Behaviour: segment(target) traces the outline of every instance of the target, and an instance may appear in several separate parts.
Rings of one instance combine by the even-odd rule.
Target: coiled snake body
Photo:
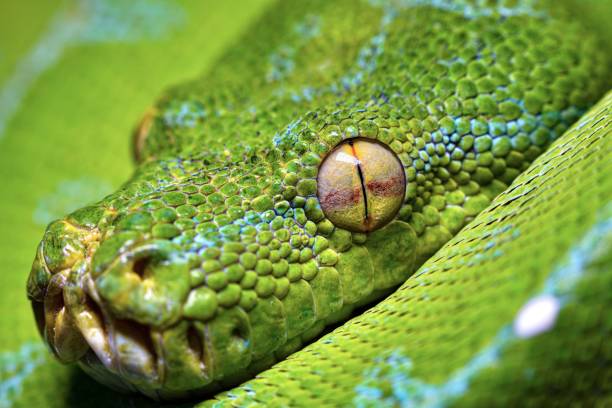
[[[610,67],[595,38],[566,11],[545,2],[340,1],[280,2],[201,78],[169,90],[145,116],[133,137],[138,166],[132,178],[117,192],[50,225],[39,246],[27,287],[41,333],[61,362],[77,362],[93,377],[114,388],[139,391],[158,400],[218,395],[208,404],[329,405],[514,405],[576,401],[588,404],[609,400],[612,350],[609,343],[611,217],[610,96],[584,115],[609,86]],[[364,313],[365,307],[387,296]]]

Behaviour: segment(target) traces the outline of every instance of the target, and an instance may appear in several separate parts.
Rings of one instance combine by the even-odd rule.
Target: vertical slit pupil
[[[324,214],[336,226],[353,232],[368,233],[380,228],[393,220],[404,202],[406,185],[404,168],[401,161],[389,147],[377,141],[358,137],[346,140],[336,146],[321,162],[317,176],[317,194]]]
[[[351,139],[348,143],[351,148],[353,155],[357,161],[356,162],[357,171],[360,179],[361,189],[363,197],[364,203],[364,223],[368,223],[367,222],[369,216],[368,207],[367,192],[365,184],[364,176],[361,168],[360,161],[355,148],[353,141]]]

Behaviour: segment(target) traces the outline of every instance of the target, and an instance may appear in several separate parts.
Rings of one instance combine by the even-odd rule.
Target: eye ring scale
[[[355,232],[367,233],[383,227],[394,218],[400,209],[405,196],[406,180],[402,163],[392,150],[380,142],[364,138],[355,138],[346,140],[337,145],[325,158],[320,165],[317,179],[318,197],[324,214],[335,226]]]

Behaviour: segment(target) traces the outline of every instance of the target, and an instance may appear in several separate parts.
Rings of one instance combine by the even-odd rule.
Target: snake
[[[610,85],[611,67],[601,41],[568,3],[548,1],[320,0],[276,3],[200,77],[170,88],[147,111],[133,133],[134,173],[117,191],[50,224],[39,243],[26,288],[41,336],[59,361],[78,364],[91,377],[117,391],[140,393],[157,401],[202,401],[202,406],[531,406],[577,404],[587,406],[610,403],[612,366],[610,303],[612,230],[611,92],[600,100]]]

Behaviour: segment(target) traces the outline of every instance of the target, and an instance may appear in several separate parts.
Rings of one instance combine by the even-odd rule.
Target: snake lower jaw
[[[160,383],[157,367],[158,361],[147,335],[148,328],[134,321],[117,319],[104,306],[91,275],[92,258],[99,246],[100,236],[99,230],[76,225],[68,220],[61,220],[53,223],[48,227],[37,251],[28,283],[28,293],[39,332],[57,359],[63,363],[77,363],[95,378],[113,388],[122,391],[140,391],[152,397],[150,390]]]
[[[99,297],[90,278],[84,278],[85,284],[81,287],[67,280],[68,273],[57,273],[51,279],[45,293],[43,302],[31,301],[41,335],[57,359],[63,363],[77,363],[88,373],[97,380],[118,391],[139,391],[154,398],[158,397],[152,390],[161,387],[159,369],[160,363],[150,340],[149,328],[134,321],[117,319],[103,310],[99,303]]]
[[[79,226],[68,220],[59,220],[48,227],[37,251],[28,283],[28,292],[38,329],[46,344],[61,363],[76,363],[94,379],[120,392],[139,392],[157,400],[170,400],[200,396],[218,390],[223,379],[225,362],[208,346],[203,323],[178,321],[186,296],[170,291],[175,274],[189,275],[187,264],[173,257],[173,247],[167,242],[146,239],[141,235],[125,242],[120,250],[112,251],[110,256],[104,257],[102,233],[96,229]],[[217,324],[213,334],[215,338],[227,339],[223,346],[237,358],[250,359],[250,350],[242,346],[248,337],[240,319],[227,319],[224,324]],[[177,363],[177,353],[182,361]]]

